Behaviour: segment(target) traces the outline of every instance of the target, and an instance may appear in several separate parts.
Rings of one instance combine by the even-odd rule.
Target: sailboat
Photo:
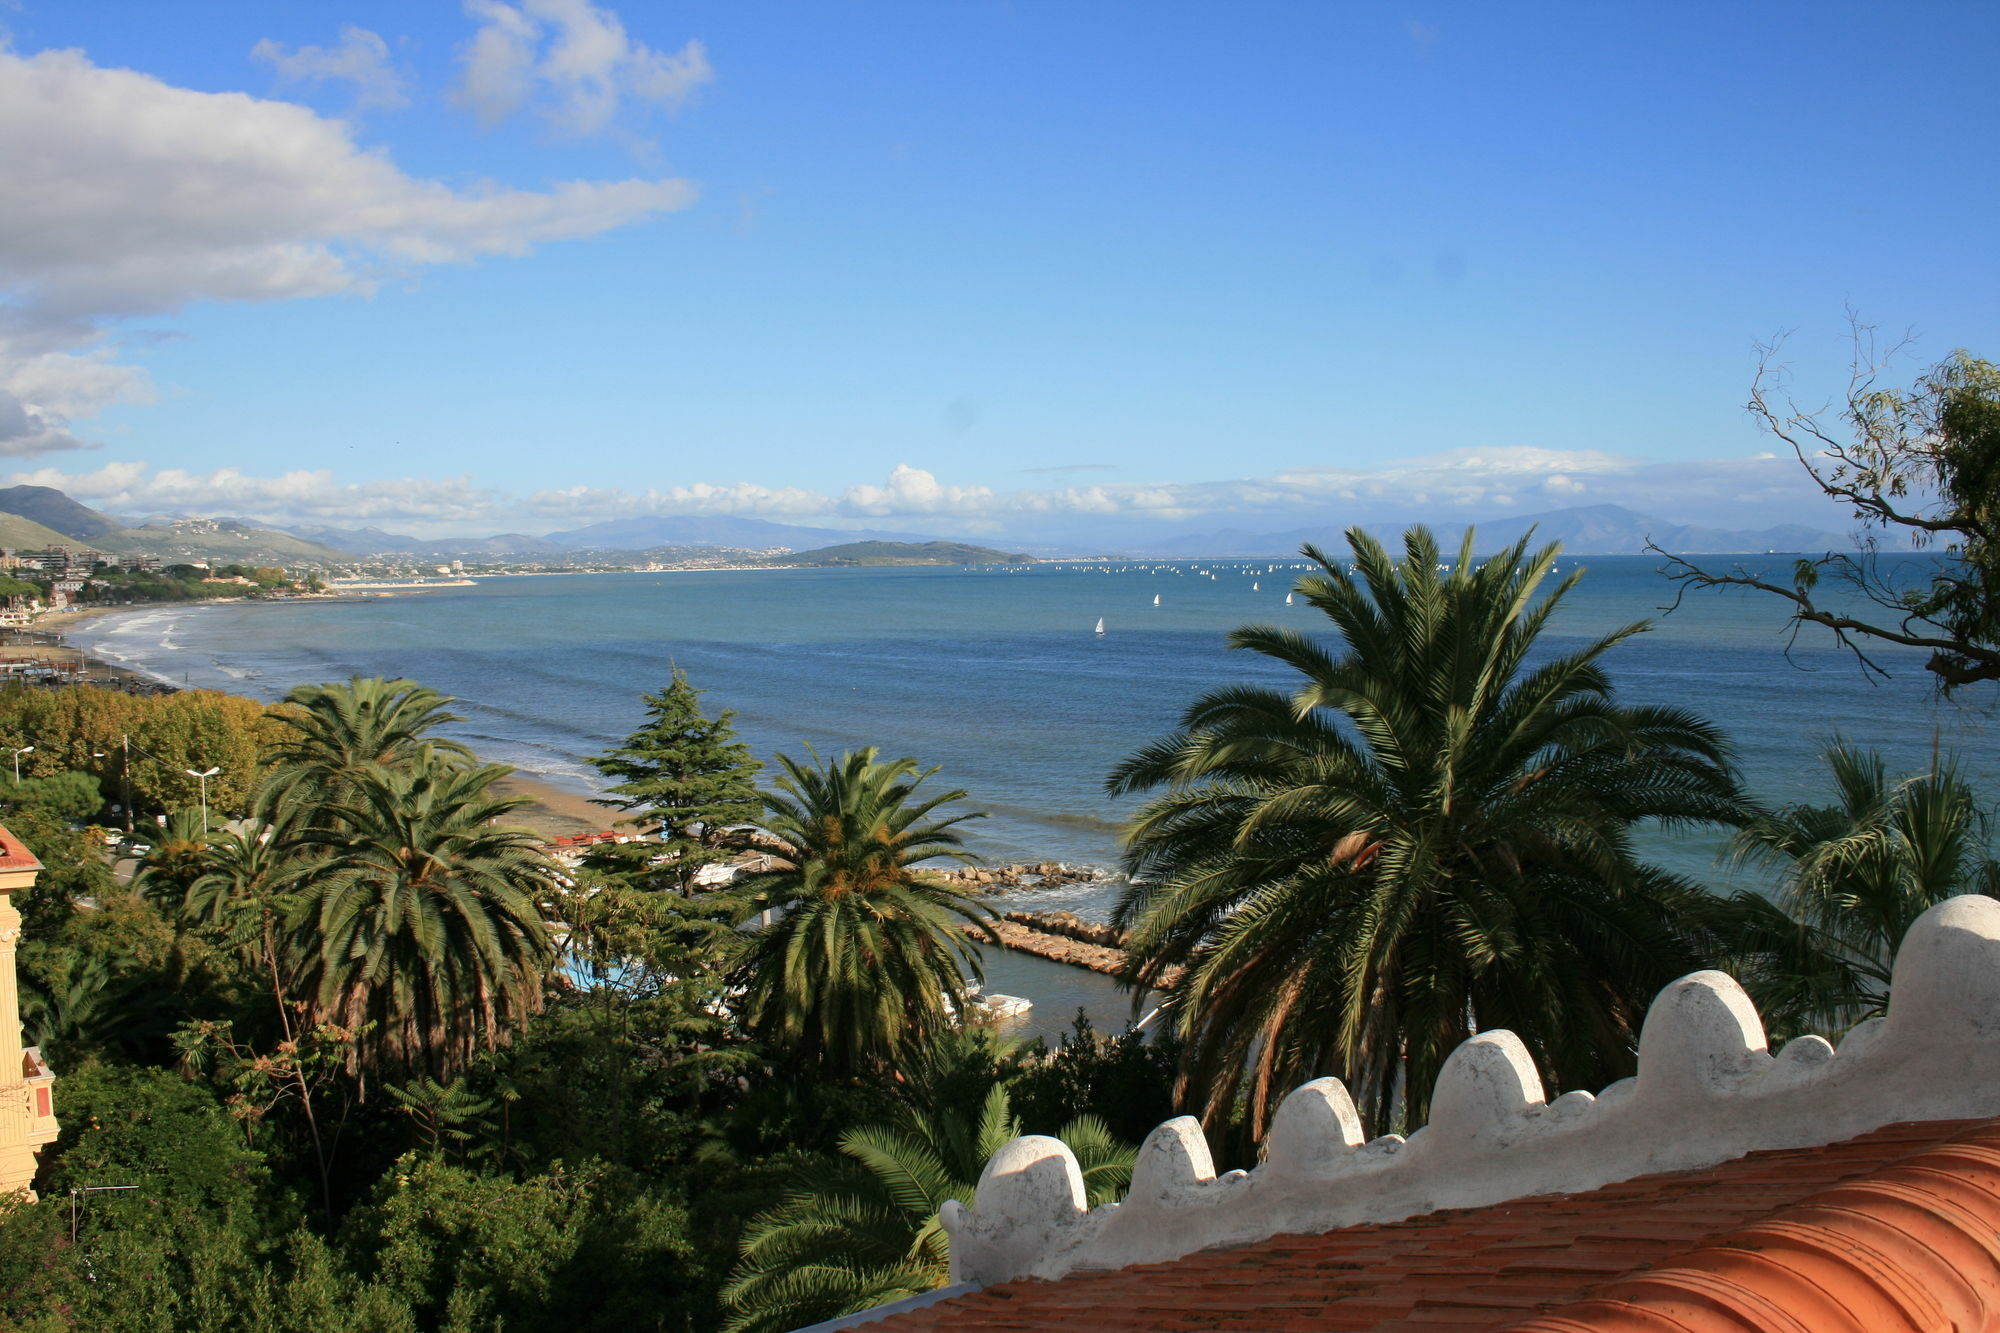
[[[1288,592],[1285,599],[1285,604],[1289,606],[1294,604],[1293,593]]]
[[[1159,594],[1156,594],[1152,600],[1152,605],[1157,606],[1161,604],[1161,598]]]
[[[1105,634],[1105,623],[1102,617],[1097,619],[1094,632],[1096,635],[1101,636]]]
[[[1253,582],[1252,591],[1259,591],[1260,587],[1259,582]]]

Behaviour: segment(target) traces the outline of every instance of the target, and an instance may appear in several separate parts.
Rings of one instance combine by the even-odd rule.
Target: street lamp
[[[20,755],[34,751],[34,746],[30,745],[22,747],[13,750],[13,764],[14,780],[17,785],[21,782],[20,771]]]
[[[210,777],[217,775],[220,771],[219,767],[211,767],[207,770],[201,771],[190,769],[183,770],[187,775],[196,777],[200,784],[200,801],[202,810],[204,835],[208,832],[209,827],[208,816],[208,807],[206,797],[206,780]]]

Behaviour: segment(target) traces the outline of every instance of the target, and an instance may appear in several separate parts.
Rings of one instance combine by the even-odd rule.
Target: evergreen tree
[[[735,736],[730,709],[710,720],[698,705],[701,692],[690,685],[684,672],[675,667],[670,684],[661,692],[644,696],[647,720],[618,747],[590,761],[602,774],[619,781],[599,803],[636,814],[631,821],[647,834],[658,834],[668,854],[665,876],[680,893],[691,894],[700,868],[726,858],[727,830],[755,821],[763,809],[754,778],[761,766]],[[649,858],[658,852],[648,846]]]

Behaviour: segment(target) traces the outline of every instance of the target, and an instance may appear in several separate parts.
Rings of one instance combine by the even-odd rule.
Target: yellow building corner
[[[54,1075],[36,1048],[23,1046],[15,957],[23,920],[13,903],[13,894],[31,889],[42,866],[36,857],[9,831],[0,826],[0,1195],[19,1191],[34,1199],[32,1187],[40,1147],[58,1137],[53,1098]]]

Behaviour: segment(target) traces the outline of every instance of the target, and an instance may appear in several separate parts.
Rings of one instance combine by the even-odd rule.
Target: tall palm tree
[[[835,1071],[854,1072],[891,1065],[908,1044],[947,1023],[965,1004],[965,977],[982,975],[968,929],[991,936],[988,908],[914,869],[915,863],[937,856],[968,860],[955,827],[976,813],[936,817],[941,807],[966,797],[960,789],[918,799],[918,788],[936,769],[920,771],[914,759],[879,760],[873,747],[848,753],[821,769],[778,756],[780,795],[766,795],[767,828],[782,844],[778,868],[744,881],[745,914],[762,910],[776,917],[756,931],[745,962],[743,1012],[754,1031]]]
[[[1972,892],[2000,897],[2000,863],[1994,860],[1988,818],[1954,762],[1944,760],[1929,771],[1892,781],[1879,753],[1838,740],[1824,752],[1836,799],[1828,805],[1801,804],[1757,816],[1737,832],[1730,847],[1733,861],[1774,870],[1779,874],[1775,899],[1753,891],[1738,892],[1721,906],[1720,925],[1732,948],[1731,969],[1744,979],[1774,1035],[1843,1029],[1886,1010],[1894,954],[1908,928],[1926,909],[1951,896]]]
[[[307,987],[318,1019],[354,1029],[373,1022],[357,1048],[361,1061],[373,1068],[450,1077],[482,1046],[498,1045],[539,1003],[551,949],[538,900],[551,890],[553,869],[530,832],[495,822],[526,800],[494,796],[491,786],[511,769],[425,761],[393,769],[365,767],[344,800],[325,807],[326,827],[303,836],[327,854],[311,871],[295,943],[306,953]]]
[[[312,806],[349,797],[351,785],[365,769],[407,767],[424,761],[470,764],[476,759],[464,744],[434,734],[438,728],[464,719],[448,710],[453,699],[408,679],[355,678],[343,682],[295,686],[277,717],[287,731],[273,748],[274,774],[260,794],[260,811],[273,822],[310,814]]]
[[[1637,1025],[1658,986],[1703,961],[1676,917],[1705,894],[1634,857],[1630,837],[1639,821],[1685,824],[1730,820],[1738,800],[1727,744],[1713,727],[1682,709],[1618,706],[1600,658],[1646,626],[1634,623],[1567,652],[1538,651],[1538,640],[1582,571],[1544,587],[1559,546],[1528,552],[1527,538],[1478,564],[1469,530],[1454,560],[1442,560],[1430,532],[1406,532],[1401,563],[1362,530],[1349,531],[1353,565],[1304,547],[1316,569],[1294,587],[1340,637],[1328,645],[1293,630],[1254,626],[1235,630],[1229,641],[1296,673],[1291,690],[1246,684],[1213,689],[1187,709],[1182,730],[1136,752],[1108,780],[1112,793],[1159,791],[1131,823],[1116,923],[1130,929],[1128,981],[1149,988],[1185,967],[1168,1000],[1183,1047],[1178,1096],[1218,1125],[1243,1111],[1248,1133],[1261,1138],[1276,1095],[1323,1072],[1339,1074],[1379,1125],[1422,1123],[1437,1072],[1452,1049],[1478,1028],[1513,1028],[1559,1086],[1595,1085],[1630,1069]]]
[[[742,1258],[723,1294],[733,1312],[728,1333],[780,1333],[932,1290],[948,1281],[949,1241],[937,1218],[946,1199],[970,1204],[986,1160],[1020,1132],[1004,1084],[995,1083],[974,1119],[955,1107],[907,1112],[894,1124],[852,1129],[841,1136],[838,1147],[848,1160],[830,1174],[820,1167],[777,1207],[751,1221],[742,1244]],[[1101,1121],[1085,1115],[1064,1126],[1059,1135],[1077,1157],[1091,1207],[1115,1199],[1129,1186],[1136,1150],[1115,1140]]]

